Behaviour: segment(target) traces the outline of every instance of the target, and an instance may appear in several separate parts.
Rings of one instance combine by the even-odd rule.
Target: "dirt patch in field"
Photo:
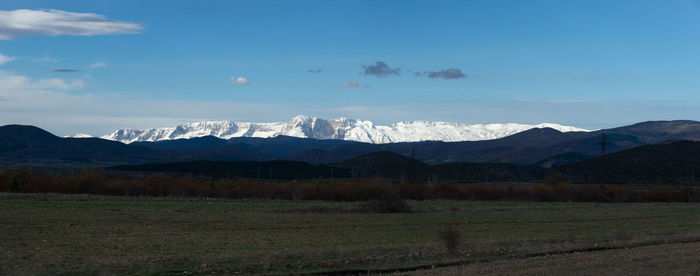
[[[688,243],[653,245],[632,248],[578,253],[561,254],[519,259],[502,260],[486,263],[478,263],[467,265],[424,270],[408,273],[410,275],[658,275],[662,274],[673,275],[696,275],[700,269],[700,263],[697,258],[700,254],[700,242]]]

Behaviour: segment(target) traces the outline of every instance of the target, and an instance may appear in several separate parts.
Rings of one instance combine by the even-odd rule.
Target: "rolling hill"
[[[622,183],[645,184],[659,184],[694,185],[700,184],[700,181],[694,179],[700,170],[700,142],[694,141],[676,141],[666,143],[652,144],[610,154],[602,157],[598,157],[559,168],[573,183]]]

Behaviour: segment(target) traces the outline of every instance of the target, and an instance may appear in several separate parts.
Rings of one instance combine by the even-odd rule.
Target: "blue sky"
[[[3,0],[0,5],[0,37],[0,75],[0,124],[33,124],[64,136],[81,132],[99,135],[124,127],[138,128],[164,126],[195,120],[285,121],[298,114],[327,118],[348,117],[369,120],[382,124],[408,120],[430,120],[472,123],[558,123],[587,128],[605,128],[648,120],[698,119],[700,114],[700,2],[696,1],[127,1],[59,1]],[[21,10],[39,11],[49,9],[65,12],[100,15],[105,22],[125,25],[75,35],[86,23],[77,20],[73,29],[47,19],[30,31],[16,25]],[[380,61],[401,74],[363,74]],[[456,68],[464,77],[451,78],[439,72]],[[245,77],[247,84],[230,81]]]

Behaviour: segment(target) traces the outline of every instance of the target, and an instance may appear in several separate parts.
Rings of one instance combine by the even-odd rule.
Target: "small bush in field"
[[[406,200],[400,197],[385,197],[378,199],[372,200],[367,202],[365,206],[369,211],[379,213],[391,213],[410,212],[411,209]]]
[[[388,213],[409,212],[412,210],[405,199],[401,197],[396,187],[386,185],[381,187],[379,195],[375,199],[368,201],[365,205],[366,209],[371,212],[384,213]]]
[[[438,232],[438,237],[449,254],[454,255],[458,255],[459,246],[461,242],[461,233],[456,229],[452,225]]]

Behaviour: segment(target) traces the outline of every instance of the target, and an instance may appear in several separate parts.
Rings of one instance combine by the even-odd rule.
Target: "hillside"
[[[684,185],[695,184],[700,184],[699,180],[693,180],[695,174],[700,173],[700,142],[694,141],[677,141],[643,146],[587,160],[568,166],[560,168],[573,182],[578,183],[598,182],[603,183],[629,183],[652,184],[680,184]]]
[[[168,153],[145,147],[128,145],[118,142],[95,138],[61,138],[34,126],[13,125],[0,126],[0,162],[7,167],[23,162],[33,162],[42,166],[51,166],[51,163],[59,162],[94,163],[126,163],[150,161],[164,161],[169,159]]]

